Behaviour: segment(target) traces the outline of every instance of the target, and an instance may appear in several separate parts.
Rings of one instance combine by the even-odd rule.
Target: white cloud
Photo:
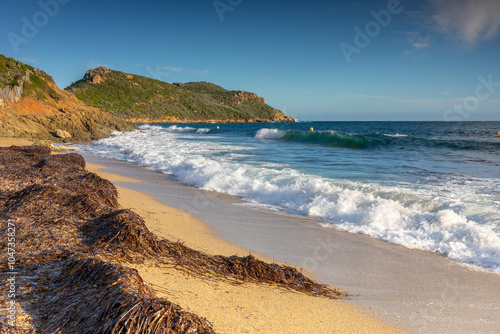
[[[446,88],[444,91],[440,93],[441,95],[446,96],[450,93],[449,92]]]
[[[428,34],[426,37],[418,36],[417,35],[415,39],[412,43],[412,45],[416,48],[425,48],[430,46],[430,37]]]
[[[459,39],[467,45],[471,46],[486,40],[495,38],[498,34],[500,26],[500,1],[496,0],[428,0],[434,11],[432,17],[437,25],[440,32]]]
[[[420,35],[420,32],[416,31],[408,31],[410,32],[399,31],[400,35],[401,34],[407,35],[407,39],[410,44],[415,48],[425,48],[430,46],[430,35],[428,35],[424,37]]]

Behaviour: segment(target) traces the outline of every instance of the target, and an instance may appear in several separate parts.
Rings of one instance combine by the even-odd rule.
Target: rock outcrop
[[[242,91],[230,91],[211,83],[203,82],[177,83],[171,84],[161,81],[141,76],[110,70],[102,67],[98,67],[85,73],[83,79],[73,83],[66,89],[90,106],[98,107],[120,117],[136,122],[195,122],[294,122],[293,118],[266,104],[263,98],[254,93]]]
[[[63,139],[70,138],[73,136],[68,132],[64,130],[58,129],[57,128],[54,132],[55,136],[56,136]]]
[[[29,78],[30,72],[29,70],[26,70],[25,74],[17,80],[18,84],[14,86],[9,86],[2,88],[0,88],[0,102],[5,104],[6,103],[17,102],[21,98],[23,91],[24,83],[25,81],[29,82]]]
[[[137,127],[133,124],[110,114],[100,109],[83,106],[62,107],[57,114],[49,115],[44,115],[36,114],[0,117],[0,136],[9,137],[43,139],[48,139],[58,142],[88,141],[108,137],[115,131],[128,131]]]
[[[83,141],[107,137],[114,131],[126,131],[136,128],[135,125],[100,109],[87,106],[70,93],[58,88],[51,76],[40,70],[10,58],[0,55],[0,136],[11,137],[20,137],[42,139],[49,139],[55,141]]]

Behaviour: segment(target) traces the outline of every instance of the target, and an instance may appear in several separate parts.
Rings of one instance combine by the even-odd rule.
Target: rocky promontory
[[[176,83],[172,84],[145,77],[112,70],[100,67],[87,71],[82,79],[73,83],[64,90],[59,89],[51,76],[43,71],[11,58],[0,55],[0,137],[47,139],[54,141],[87,141],[107,137],[114,131],[128,131],[138,127],[133,123],[220,122],[224,123],[243,122],[294,122],[293,118],[266,104],[264,99],[256,94],[244,91],[227,90],[215,84],[204,82]]]
[[[88,105],[100,108],[118,116],[137,123],[144,122],[276,122],[294,122],[293,118],[266,104],[263,98],[254,93],[242,91],[227,90],[214,84],[205,82],[176,83],[172,84],[146,77],[98,67],[85,73],[83,79],[73,83],[66,89]]]
[[[86,141],[106,137],[114,131],[127,131],[137,128],[134,124],[100,109],[87,106],[72,94],[58,88],[51,76],[44,72],[14,59],[0,55],[0,137],[18,137],[40,139],[49,139],[55,141]]]

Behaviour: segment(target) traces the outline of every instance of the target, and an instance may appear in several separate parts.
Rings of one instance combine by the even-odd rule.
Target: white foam
[[[175,132],[192,132],[196,130],[195,128],[189,127],[184,127],[176,125],[173,125],[165,129],[166,131]]]
[[[145,130],[158,130],[156,131],[163,129],[163,128],[157,125],[145,124],[143,124],[139,126],[140,129]]]
[[[277,129],[272,129],[264,128],[259,130],[258,130],[255,136],[255,138],[260,139],[278,139],[282,138],[285,134],[285,132]]]
[[[396,133],[397,134],[384,134],[384,136],[399,138],[402,137],[408,137],[408,135]]]
[[[242,157],[241,150],[251,148],[205,141],[189,140],[180,140],[180,132],[186,132],[174,126],[164,129],[153,125],[140,131],[118,134],[114,137],[100,140],[94,143],[93,152],[108,157],[123,159],[174,175],[181,181],[200,188],[239,196],[252,201],[283,208],[288,211],[323,219],[327,225],[353,232],[365,234],[409,247],[445,253],[451,258],[485,267],[500,274],[500,203],[485,196],[479,198],[476,190],[492,180],[454,180],[446,184],[432,184],[416,187],[410,184],[401,184],[391,187],[378,184],[329,179],[299,172],[294,169],[263,164],[241,163]],[[284,133],[276,129],[260,129],[255,138],[280,138]],[[194,133],[181,136],[198,136]]]

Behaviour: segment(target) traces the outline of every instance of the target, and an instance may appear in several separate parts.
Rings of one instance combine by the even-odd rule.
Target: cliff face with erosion
[[[18,85],[13,86],[9,86],[2,88],[0,88],[0,103],[4,103],[2,104],[8,103],[15,102],[19,101],[22,95],[25,80],[29,83],[29,79],[30,71],[26,70],[25,74],[21,77],[20,77],[18,81]]]
[[[87,106],[71,94],[58,88],[51,76],[44,72],[11,58],[0,56],[0,136],[9,137],[23,137],[41,139],[49,139],[59,141],[76,141],[97,139],[109,136],[114,131],[124,131],[134,129],[135,125],[100,109]]]
[[[88,71],[81,80],[73,83],[66,89],[90,106],[100,108],[120,117],[136,122],[206,122],[210,121],[223,122],[292,122],[295,120],[280,111],[266,104],[263,98],[254,93],[242,91],[227,90],[217,85],[205,82],[177,83],[172,84],[141,76],[111,70],[100,67]]]

